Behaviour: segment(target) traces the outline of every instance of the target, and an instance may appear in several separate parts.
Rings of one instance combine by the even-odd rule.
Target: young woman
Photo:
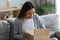
[[[13,32],[14,34],[13,35],[15,39],[21,40],[25,40],[25,38],[29,38],[29,34],[24,32],[27,30],[32,30],[37,29],[41,29],[41,28],[45,29],[45,27],[42,23],[41,19],[39,17],[35,12],[35,9],[31,2],[27,1],[29,2],[24,3],[24,4],[18,16],[15,21]]]

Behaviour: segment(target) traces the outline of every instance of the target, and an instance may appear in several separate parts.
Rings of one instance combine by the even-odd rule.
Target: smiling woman
[[[13,29],[13,33],[14,39],[23,40],[27,39],[26,38],[26,36],[29,38],[30,38],[30,35],[25,32],[27,30],[31,30],[38,29],[43,28],[41,29],[46,29],[44,25],[39,17],[40,16],[35,13],[35,9],[32,3],[28,1],[26,2],[25,2],[21,9],[20,13],[19,14],[16,18],[14,22],[15,22]],[[24,34],[28,34],[26,35]]]

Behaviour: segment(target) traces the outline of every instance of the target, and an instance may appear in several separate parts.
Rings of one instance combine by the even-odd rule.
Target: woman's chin
[[[33,17],[29,17],[26,19],[31,19]]]

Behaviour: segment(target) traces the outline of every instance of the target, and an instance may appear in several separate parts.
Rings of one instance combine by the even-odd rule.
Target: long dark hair
[[[21,10],[18,16],[19,19],[24,18],[24,16],[25,16],[27,11],[35,7],[33,5],[31,2],[28,1],[23,4],[25,5],[23,5]]]

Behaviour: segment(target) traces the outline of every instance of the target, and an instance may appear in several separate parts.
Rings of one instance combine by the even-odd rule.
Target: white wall
[[[59,16],[59,30],[60,28],[60,0],[56,0],[56,10],[57,8],[56,12]]]
[[[12,7],[16,7],[21,8],[21,6],[27,1],[25,0],[13,0],[11,1],[10,2],[10,3]]]
[[[56,2],[57,14],[59,14],[60,16],[60,0],[56,0]]]
[[[4,8],[5,6],[6,1],[4,0],[0,0],[0,9]]]
[[[16,7],[21,8],[21,6],[22,6],[24,2],[29,1],[27,0],[11,0],[10,3],[11,8],[12,7]],[[39,4],[42,3],[42,4],[46,2],[46,0],[28,0],[32,2],[36,9],[37,8],[41,5]],[[0,8],[4,8],[5,6],[6,0],[0,0]],[[54,3],[54,0],[47,0],[47,2],[51,2]],[[41,3],[41,1],[42,1],[42,2]]]
[[[21,6],[22,6],[25,1],[26,3],[26,0],[10,0],[10,2],[9,2],[11,7],[16,7],[21,8]],[[0,0],[0,9],[3,8],[5,8],[6,2],[6,0]]]

